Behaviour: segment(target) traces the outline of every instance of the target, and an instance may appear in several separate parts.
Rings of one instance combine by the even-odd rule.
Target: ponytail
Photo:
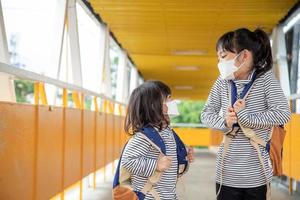
[[[253,59],[254,66],[257,70],[258,74],[262,74],[267,71],[269,71],[272,67],[273,63],[272,59],[272,55],[270,41],[268,35],[262,30],[258,28],[258,29],[255,30],[254,33],[257,39],[259,45],[260,45],[258,50],[255,52],[253,52],[257,54],[254,54],[254,61]]]

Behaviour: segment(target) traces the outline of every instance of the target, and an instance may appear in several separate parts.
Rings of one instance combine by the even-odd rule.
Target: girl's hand
[[[225,120],[226,124],[225,124],[227,128],[232,128],[233,124],[237,123],[237,118],[236,113],[232,107],[229,107],[225,117]]]
[[[194,160],[194,148],[190,147],[188,147],[187,156],[187,158],[188,162],[192,163]]]
[[[245,109],[245,100],[241,99],[239,99],[235,102],[234,107],[234,112],[237,113],[242,110]]]
[[[160,172],[162,172],[170,168],[170,167],[172,163],[172,158],[168,156],[160,156],[157,163],[157,167],[156,170]]]

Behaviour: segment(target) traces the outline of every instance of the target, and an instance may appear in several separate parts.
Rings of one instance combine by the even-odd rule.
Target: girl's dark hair
[[[168,121],[165,117],[163,113],[163,103],[166,98],[171,95],[171,91],[169,87],[165,84],[159,81],[147,81],[135,89],[133,91],[130,97],[129,101],[128,110],[125,119],[125,125],[124,123],[125,132],[130,135],[134,135],[137,131],[141,130],[144,126],[150,124],[157,127],[161,130],[163,127],[164,123],[168,123]]]
[[[253,32],[245,28],[241,28],[234,31],[227,32],[222,36],[219,39],[216,46],[217,51],[220,50],[224,50],[229,51],[235,53],[239,53],[245,49],[249,50],[253,55],[253,64],[257,71],[258,76],[263,74],[271,69],[273,64],[272,57],[270,42],[268,35],[262,30],[258,28]]]

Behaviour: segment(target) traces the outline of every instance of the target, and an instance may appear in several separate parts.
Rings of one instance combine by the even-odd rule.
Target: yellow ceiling
[[[176,98],[206,99],[209,93],[211,87],[218,75],[215,47],[216,40],[225,32],[241,27],[245,27],[253,29],[259,26],[264,28],[264,30],[270,33],[273,27],[286,15],[288,11],[297,1],[293,0],[180,0],[90,0],[90,2],[95,12],[99,14],[109,27],[123,47],[129,54],[146,80],[153,79],[161,80],[170,85]],[[198,66],[198,71],[182,71],[176,70],[176,66]],[[179,51],[199,51],[206,52],[202,55],[175,55]],[[179,86],[188,86],[188,88],[183,89]]]

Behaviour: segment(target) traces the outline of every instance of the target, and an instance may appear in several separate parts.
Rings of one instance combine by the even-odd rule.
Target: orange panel
[[[219,146],[221,143],[223,139],[223,132],[219,131],[220,130],[210,129],[211,131],[211,144],[209,145],[214,146]]]
[[[120,146],[121,150],[121,152],[127,140],[127,136],[124,129],[125,117],[122,116],[121,119],[121,125],[120,130],[121,128],[120,132],[121,130],[121,148]]]
[[[121,133],[120,126],[121,120],[120,116],[115,116],[114,127],[114,131],[115,129],[114,133],[115,137],[114,138],[114,159],[115,159],[119,158],[120,154],[120,147]]]
[[[7,199],[16,199],[29,200],[33,199],[33,181],[34,135],[34,122],[35,110],[34,106],[7,103],[1,102],[0,105],[0,173],[0,199],[6,200]]]
[[[300,133],[299,135],[300,127],[300,115],[293,114],[292,116],[291,131],[292,129],[291,140],[291,177],[299,181],[300,179],[300,138]]]
[[[61,168],[62,164],[62,143],[63,121],[63,117],[62,108],[55,108],[50,111],[48,106],[40,106],[39,111],[38,139],[38,147],[37,151],[38,153],[37,160],[38,158],[37,167],[37,199],[48,199],[60,192],[61,188],[61,180],[62,172]]]
[[[204,128],[175,128],[175,130],[186,145],[191,146],[209,146],[210,144],[211,136],[210,129]]]
[[[286,135],[284,142],[283,149],[283,172],[285,175],[290,177],[291,175],[291,142],[291,136],[292,132],[291,127],[291,122],[290,122],[285,125]]]
[[[106,162],[105,164],[105,124],[104,126],[105,120],[105,113],[100,113],[98,114],[97,115],[97,134],[96,139],[97,137],[96,155],[96,168],[99,169],[105,166]]]
[[[95,129],[95,113],[91,111],[85,111],[84,114],[84,128],[83,147],[83,176],[87,176],[88,175],[94,171],[94,143],[95,137],[94,139]]]
[[[106,148],[107,146],[106,152],[107,164],[113,161],[114,151],[114,115],[112,114],[107,113],[106,116]]]
[[[65,168],[64,173],[65,179],[64,183],[65,187],[68,187],[80,180],[80,159],[81,151],[80,153],[81,126],[80,122],[81,118],[81,110],[71,109],[73,108],[70,108],[66,109],[66,122],[65,151]]]
[[[118,128],[118,147],[117,145],[118,153],[117,158],[119,158],[122,151],[122,145],[123,147],[122,142],[122,137],[123,133],[122,129],[123,131],[122,126],[122,116],[119,116],[118,125],[119,125]]]
[[[124,117],[122,116],[120,116],[120,152],[121,154],[124,145],[125,139],[124,123]]]

